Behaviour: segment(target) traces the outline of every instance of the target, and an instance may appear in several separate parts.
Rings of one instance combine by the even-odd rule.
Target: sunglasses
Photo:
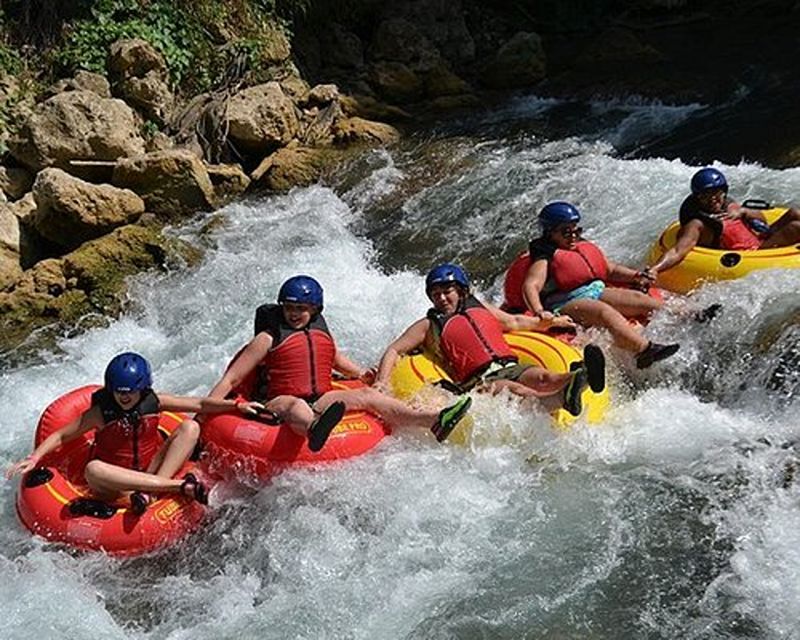
[[[557,227],[553,229],[553,233],[557,233],[563,236],[568,237],[576,237],[581,235],[583,228],[578,226],[575,227],[571,226],[565,226],[563,227]]]

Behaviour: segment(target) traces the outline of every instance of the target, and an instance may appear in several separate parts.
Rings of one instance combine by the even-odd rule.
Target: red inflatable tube
[[[318,463],[343,459],[360,455],[370,450],[391,431],[380,418],[370,413],[361,411],[349,411],[334,429],[322,450],[316,453],[309,450],[306,438],[297,434],[286,424],[273,425],[247,418],[239,414],[229,413],[210,416],[203,422],[202,433],[204,449],[210,455],[210,466],[212,471],[226,470],[230,468],[262,478],[267,478],[286,465]],[[360,381],[333,381],[334,389],[355,388],[365,386]]]
[[[90,458],[93,440],[90,432],[42,459],[39,465],[23,477],[17,497],[17,511],[22,524],[34,534],[51,541],[64,543],[77,548],[105,551],[116,556],[138,555],[169,545],[198,527],[205,514],[205,508],[197,502],[176,494],[160,497],[151,503],[143,515],[137,516],[130,511],[128,499],[110,503],[93,501],[97,508],[92,515],[72,515],[69,505],[78,499],[92,498],[83,476],[83,470]],[[35,440],[36,446],[49,435],[79,416],[90,407],[92,393],[100,387],[91,385],[76,389],[57,399],[43,412],[36,430]],[[166,438],[186,418],[182,414],[162,412],[159,427]],[[187,463],[177,476],[196,470],[195,463]]]

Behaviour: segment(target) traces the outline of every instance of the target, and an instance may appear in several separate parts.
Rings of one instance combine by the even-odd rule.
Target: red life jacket
[[[558,291],[568,292],[596,280],[606,281],[608,277],[608,264],[604,253],[593,243],[586,241],[578,241],[574,250],[557,249],[550,262],[548,272],[548,278],[551,279]]]
[[[159,405],[157,396],[150,390],[144,391],[139,402],[131,410],[123,410],[115,401],[112,393],[103,388],[92,394],[92,406],[98,406],[103,416],[104,426],[96,431],[94,445],[94,458],[121,467],[142,471],[146,469],[164,441],[158,431],[159,419]]]
[[[522,291],[524,281],[531,264],[529,251],[526,251],[517,256],[508,269],[506,273],[504,284],[504,301],[501,309],[511,313],[523,313],[527,308]]]
[[[430,309],[427,315],[434,325],[440,348],[457,383],[462,383],[482,373],[491,363],[498,361],[512,363],[518,360],[504,339],[501,323],[473,296],[468,296],[456,312],[447,317],[434,309]]]
[[[752,231],[744,221],[740,219],[722,221],[722,231],[719,240],[719,245],[721,249],[736,250],[755,250],[760,248],[760,240]]]
[[[280,395],[289,395],[306,399],[315,399],[332,389],[331,378],[336,352],[336,345],[321,314],[317,314],[307,326],[301,329],[293,329],[286,324],[280,305],[266,305],[257,311],[256,332],[266,331],[273,339],[273,343],[266,357],[259,366],[263,367],[263,375],[266,386],[264,397],[268,400]]]

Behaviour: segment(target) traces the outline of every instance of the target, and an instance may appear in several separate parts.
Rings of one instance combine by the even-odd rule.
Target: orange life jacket
[[[439,346],[457,383],[462,383],[482,373],[492,363],[498,361],[512,363],[518,360],[504,339],[501,323],[475,298],[469,295],[452,315],[447,316],[433,309],[429,310],[427,316],[434,325],[434,331],[438,338]]]
[[[608,277],[608,264],[604,253],[593,243],[586,241],[578,241],[574,249],[567,250],[563,249],[556,250],[548,266],[548,278],[552,280],[557,290],[563,292],[568,292],[596,280],[606,281]]]
[[[731,250],[755,250],[760,248],[760,241],[743,219],[722,220],[722,231],[720,235],[719,242],[720,248]]]
[[[504,300],[502,309],[510,313],[521,313],[525,311],[527,307],[523,296],[522,289],[527,272],[531,264],[530,253],[526,251],[517,256],[508,269],[506,273],[504,284]]]
[[[137,404],[129,410],[123,410],[116,402],[111,392],[102,388],[92,394],[92,406],[99,406],[103,416],[104,426],[95,433],[94,458],[125,468],[142,471],[146,469],[164,441],[158,432],[159,416],[159,405],[157,397],[152,390],[145,391]]]
[[[273,337],[273,343],[265,358],[260,365],[266,387],[264,397],[268,400],[280,395],[290,395],[306,399],[315,399],[332,389],[331,378],[336,352],[336,345],[321,314],[317,314],[305,328],[293,329],[286,324],[281,307],[277,305],[266,305],[258,310],[256,332],[266,331]]]

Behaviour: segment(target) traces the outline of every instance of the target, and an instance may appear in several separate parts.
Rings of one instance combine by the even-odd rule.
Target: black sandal
[[[133,514],[137,516],[140,516],[144,514],[152,500],[151,496],[145,492],[135,491],[131,493],[129,498],[130,502],[130,509]]]
[[[601,393],[605,388],[605,357],[603,352],[599,346],[590,343],[585,346],[583,352],[583,360],[587,375],[589,386],[594,393]]]
[[[190,497],[202,505],[208,505],[208,492],[204,484],[198,480],[196,476],[192,473],[188,473],[183,476],[183,481],[180,487],[180,493],[184,496]]]
[[[308,447],[312,452],[316,452],[320,451],[326,442],[330,434],[335,427],[342,419],[346,410],[344,402],[338,401],[333,403],[314,420],[309,427],[307,432],[308,442]]]

